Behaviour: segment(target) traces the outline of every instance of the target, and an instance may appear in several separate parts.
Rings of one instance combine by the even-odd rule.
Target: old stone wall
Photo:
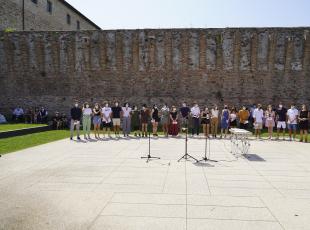
[[[178,104],[183,100],[190,102],[197,101],[202,105],[223,104],[236,105],[256,103],[277,104],[280,100],[287,104],[294,102],[298,104],[310,102],[310,43],[309,28],[229,28],[225,29],[166,29],[66,32],[30,32],[0,33],[0,108],[5,111],[18,105],[25,107],[45,105],[50,110],[68,111],[75,98],[82,102],[87,101],[91,103],[118,100],[137,104],[148,103],[161,103]]]

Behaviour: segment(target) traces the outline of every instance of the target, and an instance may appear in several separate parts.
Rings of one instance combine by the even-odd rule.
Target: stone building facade
[[[0,30],[4,30],[9,28],[18,31],[28,31],[32,30],[37,31],[63,31],[86,30],[100,30],[100,27],[94,23],[64,0],[0,0]]]
[[[225,29],[164,29],[56,32],[28,32],[0,33],[0,108],[6,112],[17,105],[25,107],[45,105],[51,111],[56,110],[68,112],[74,100],[87,101],[91,103],[117,100],[139,105],[157,103],[180,104],[184,99],[189,103],[196,101],[201,105],[209,106],[215,103],[221,106],[225,103],[237,106],[254,103],[275,104],[281,101],[287,105],[293,102],[298,104],[305,103],[310,104],[310,43],[309,28],[227,28]]]

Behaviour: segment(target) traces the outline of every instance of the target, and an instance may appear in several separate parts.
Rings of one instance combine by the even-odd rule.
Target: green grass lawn
[[[35,127],[46,126],[45,124],[30,124],[19,123],[15,124],[0,124],[0,132],[16,130],[27,128],[31,128]]]
[[[66,130],[52,130],[54,131],[49,131],[38,133],[30,134],[22,136],[0,139],[0,154],[4,154],[32,147],[51,142],[67,138],[70,136],[70,131]]]

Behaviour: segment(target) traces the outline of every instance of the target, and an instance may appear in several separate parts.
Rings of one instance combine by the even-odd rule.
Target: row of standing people
[[[308,142],[307,138],[308,134],[310,116],[310,112],[308,110],[306,105],[302,104],[299,111],[293,102],[288,110],[280,102],[277,108],[273,108],[272,105],[268,105],[266,110],[264,111],[261,104],[258,104],[258,107],[254,111],[253,115],[254,121],[254,125],[255,133],[256,137],[260,138],[262,127],[264,123],[268,130],[269,139],[272,139],[273,135],[273,130],[275,126],[277,129],[277,135],[276,139],[279,139],[280,135],[280,131],[282,130],[283,139],[285,139],[285,133],[287,128],[289,132],[289,140],[295,140],[297,130],[299,127],[300,133],[300,142]]]
[[[90,108],[89,104],[85,103],[82,108],[79,108],[79,104],[76,102],[74,107],[71,110],[71,122],[70,126],[71,134],[71,140],[73,137],[73,132],[76,127],[78,138],[79,139],[79,134],[80,124],[82,120],[84,135],[84,139],[90,138],[91,121],[93,122],[95,138],[100,139],[101,128],[102,126],[103,136],[106,134],[110,137],[112,128],[113,129],[115,136],[120,136],[120,131],[121,123],[124,137],[129,135],[132,129],[135,133],[135,136],[139,136],[146,137],[147,135],[149,123],[152,123],[152,128],[153,136],[158,136],[158,128],[160,121],[163,125],[163,131],[167,137],[169,132],[172,135],[178,135],[178,127],[177,125],[178,115],[176,107],[172,107],[171,112],[166,104],[159,112],[159,108],[155,104],[151,110],[145,105],[142,106],[141,110],[138,110],[137,105],[132,108],[126,102],[122,108],[117,101],[112,108],[106,102],[102,108],[97,102],[93,108]]]
[[[273,109],[270,105],[264,112],[260,104],[252,113],[244,106],[238,111],[233,107],[229,109],[226,104],[221,112],[216,105],[210,109],[206,106],[202,111],[196,102],[190,109],[184,102],[178,111],[175,105],[170,108],[165,103],[160,110],[155,104],[150,110],[145,104],[140,111],[135,105],[132,109],[127,102],[122,108],[117,101],[111,108],[107,102],[101,108],[99,104],[95,104],[94,109],[90,108],[86,102],[80,110],[77,102],[71,110],[71,133],[73,133],[74,126],[78,126],[76,130],[79,130],[80,121],[82,116],[84,133],[86,138],[90,135],[91,118],[94,126],[95,137],[99,139],[100,127],[102,126],[104,136],[106,132],[110,135],[112,127],[116,136],[120,136],[121,119],[122,121],[123,136],[129,136],[132,128],[137,136],[147,136],[147,129],[150,122],[152,125],[153,136],[157,136],[158,126],[161,122],[163,130],[165,136],[172,135],[178,135],[180,127],[186,127],[191,129],[191,135],[199,135],[200,124],[202,126],[204,135],[207,137],[211,136],[217,137],[219,125],[221,129],[221,133],[220,137],[226,137],[229,128],[239,127],[247,130],[252,116],[256,135],[260,136],[260,131],[263,126],[263,120],[265,120],[265,126],[272,129],[277,121],[278,132],[280,127],[285,131],[283,123],[283,118],[287,123],[291,123],[289,119],[291,112],[286,110],[280,103],[279,108]],[[304,105],[301,114],[298,113],[300,123],[307,123],[308,120],[303,121],[300,120],[305,114],[306,107]],[[304,132],[307,127],[300,125],[300,129]],[[290,124],[288,128],[294,129],[294,126]],[[275,121],[270,123],[270,117]]]

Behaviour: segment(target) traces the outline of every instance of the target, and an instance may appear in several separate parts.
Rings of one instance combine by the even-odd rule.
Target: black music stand
[[[186,159],[191,158],[197,162],[198,162],[198,160],[189,154],[188,153],[187,149],[188,135],[188,121],[186,124],[186,127],[181,129],[183,130],[181,131],[185,131],[185,153],[178,161],[178,162],[183,159],[188,160]]]
[[[205,149],[204,156],[201,160],[197,161],[197,163],[200,162],[205,162],[205,163],[209,161],[210,162],[219,162],[215,160],[211,160],[210,157],[210,151],[211,153],[210,148],[210,140],[206,135],[205,137],[205,141],[206,139],[205,144]],[[209,140],[209,153],[207,158],[208,141],[208,138]]]
[[[148,155],[146,156],[142,156],[141,159],[147,159],[146,163],[148,163],[150,160],[155,159],[160,159],[160,157],[157,157],[151,156],[151,151],[150,147],[151,143],[151,132],[152,131],[148,130],[148,147],[149,147],[148,151]]]

